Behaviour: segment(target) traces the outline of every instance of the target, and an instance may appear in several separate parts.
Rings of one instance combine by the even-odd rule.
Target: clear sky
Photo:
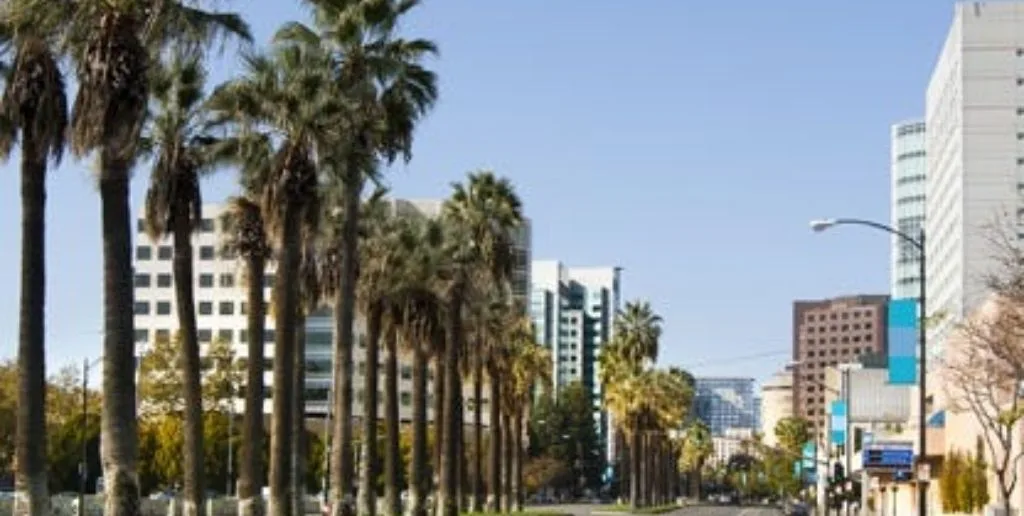
[[[649,299],[665,320],[661,362],[692,367],[696,374],[764,377],[786,362],[791,345],[791,301],[859,292],[888,291],[888,238],[858,227],[813,235],[806,224],[814,217],[843,216],[888,220],[888,137],[891,123],[923,115],[924,89],[954,11],[950,0],[777,1],[613,0],[429,0],[407,27],[410,33],[435,39],[440,45],[441,102],[418,132],[414,160],[389,175],[396,196],[441,198],[466,172],[486,166],[513,179],[533,221],[535,259],[557,259],[574,266],[617,265],[624,267],[624,296]],[[100,354],[101,296],[100,210],[91,165],[70,160],[50,175],[48,206],[47,347],[51,368]],[[17,349],[20,221],[17,156],[0,173],[0,274],[0,356],[14,356]],[[240,2],[262,45],[280,22],[305,16],[294,0]],[[236,173],[226,170],[204,183],[206,201],[218,202],[235,191]],[[212,80],[220,82],[239,68],[230,51],[213,63]],[[140,207],[149,171],[140,168],[133,182],[133,206]]]

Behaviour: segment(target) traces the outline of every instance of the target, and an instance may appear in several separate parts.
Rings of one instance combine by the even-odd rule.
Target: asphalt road
[[[782,512],[776,508],[756,506],[719,506],[709,505],[707,506],[694,506],[679,509],[673,512],[663,514],[675,516],[782,516]],[[608,512],[607,506],[597,505],[584,505],[565,505],[549,506],[530,508],[540,511],[548,511],[572,514],[578,516],[610,516],[621,515],[629,513]]]

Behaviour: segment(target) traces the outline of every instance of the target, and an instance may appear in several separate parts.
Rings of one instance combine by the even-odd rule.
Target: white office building
[[[926,174],[927,165],[925,147],[926,141],[924,120],[912,120],[895,124],[891,129],[891,154],[890,159],[891,183],[890,226],[916,239],[924,227]],[[893,236],[891,242],[890,294],[893,299],[918,298],[920,289],[920,254],[917,248],[903,239]]]
[[[553,364],[552,377],[556,391],[573,382],[580,382],[592,392],[596,412],[595,421],[607,446],[609,457],[613,457],[614,440],[606,439],[610,434],[608,417],[601,409],[603,389],[599,381],[598,356],[602,347],[612,336],[614,316],[620,308],[620,267],[568,267],[556,260],[537,260],[532,262],[532,281],[530,313],[536,329],[538,343],[550,350]]]
[[[215,339],[222,339],[232,344],[237,358],[247,358],[247,292],[242,278],[243,268],[239,260],[222,256],[220,250],[223,206],[209,204],[203,206],[203,216],[199,231],[193,236],[194,256],[194,290],[201,352],[205,353],[207,345]],[[144,222],[139,218],[134,252],[135,320],[137,353],[141,356],[156,339],[169,337],[177,331],[177,323],[172,266],[173,251],[169,239],[154,244],[144,232]],[[333,365],[333,318],[331,309],[322,309],[310,315],[306,322],[306,412],[311,416],[326,415]],[[357,345],[354,349],[353,416],[361,417],[362,409],[365,336],[361,319],[357,317],[355,332]],[[411,420],[412,411],[411,402],[412,381],[410,358],[404,355],[399,358],[399,400],[400,416],[403,422]],[[275,335],[273,317],[267,316],[264,355],[267,368],[264,381],[268,389],[264,410],[271,413],[272,372]],[[272,262],[267,269],[264,296],[269,304],[275,277]],[[428,373],[428,418],[432,418],[433,396],[433,370]],[[378,391],[379,417],[383,417],[383,393]],[[235,405],[238,412],[244,409],[244,400],[238,399]],[[466,421],[472,421],[472,411],[466,410]],[[382,388],[384,370],[382,366],[379,371]],[[469,401],[471,385],[467,385],[467,405]],[[403,201],[396,201],[396,206],[406,206]],[[485,425],[488,413],[484,408]],[[382,348],[380,359],[386,354]]]
[[[946,315],[930,332],[932,343],[939,343],[953,326],[978,305],[985,295],[983,276],[994,270],[993,251],[987,228],[994,224],[1016,224],[1018,233],[1024,233],[1024,141],[1024,2],[970,2],[957,4],[952,24],[929,83],[926,96],[926,153],[927,165],[926,232],[928,312]]]

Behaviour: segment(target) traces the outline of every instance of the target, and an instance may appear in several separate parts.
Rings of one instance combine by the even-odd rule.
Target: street
[[[682,508],[665,515],[682,516],[781,516],[782,512],[775,507],[757,506],[729,506],[702,505]],[[583,516],[618,515],[627,513],[610,511],[607,506],[599,505],[577,504],[579,505],[557,505],[529,508],[527,511],[550,512]]]

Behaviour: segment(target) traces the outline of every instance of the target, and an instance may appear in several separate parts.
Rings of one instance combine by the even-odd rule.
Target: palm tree
[[[685,430],[681,451],[680,464],[687,473],[690,481],[690,490],[689,495],[695,499],[700,499],[701,476],[706,460],[714,451],[710,429],[702,420],[694,420]]]
[[[401,274],[401,284],[391,294],[391,311],[404,347],[412,356],[412,373],[413,437],[409,487],[410,495],[408,513],[414,516],[426,515],[425,501],[429,478],[427,474],[427,369],[430,356],[439,342],[443,342],[443,304],[436,291],[436,275],[441,267],[443,238],[442,226],[439,221],[411,216],[406,218],[405,256]],[[388,446],[388,463],[398,464],[397,446]],[[390,391],[397,387],[389,380],[386,388]],[[389,484],[395,480],[389,474]],[[398,428],[388,427],[394,431]],[[388,407],[389,414],[393,411]]]
[[[16,442],[17,487],[25,496],[26,506],[17,508],[18,514],[41,515],[49,513],[47,489],[45,408],[45,206],[47,161],[60,162],[65,145],[65,133],[68,117],[65,84],[55,55],[44,35],[34,32],[31,27],[3,26],[0,30],[0,43],[12,45],[15,49],[13,68],[5,71],[7,80],[0,108],[0,155],[6,162],[19,138],[21,143],[21,187],[22,209],[21,282],[18,364],[18,402]]]
[[[484,475],[483,466],[484,462],[483,437],[483,399],[484,377],[490,355],[497,354],[504,343],[501,334],[495,331],[495,325],[502,323],[508,300],[498,295],[496,299],[481,299],[474,303],[474,309],[470,311],[469,329],[472,345],[468,348],[473,390],[473,463],[470,469],[470,512],[482,512],[484,504]],[[492,291],[484,294],[494,294],[498,292]],[[493,396],[491,404],[496,403]]]
[[[321,274],[323,270],[319,262],[319,255],[316,247],[320,228],[304,227],[302,233],[302,255],[299,270],[299,306],[296,323],[295,343],[293,353],[294,372],[293,376],[292,437],[292,471],[291,475],[293,502],[292,513],[297,516],[305,513],[306,476],[308,448],[307,435],[305,423],[306,411],[306,317],[318,308],[322,300],[322,285]]]
[[[423,66],[422,62],[437,53],[436,45],[429,40],[400,38],[397,32],[401,20],[419,4],[419,0],[307,0],[314,8],[316,31],[297,23],[290,24],[278,32],[277,38],[330,49],[337,66],[337,87],[355,107],[348,119],[346,139],[349,144],[343,156],[339,156],[336,174],[345,187],[342,208],[340,275],[335,304],[335,332],[337,357],[335,379],[338,391],[335,401],[336,418],[331,462],[338,465],[332,473],[332,506],[335,515],[351,514],[352,508],[347,492],[353,475],[351,416],[352,412],[351,361],[356,298],[357,272],[355,261],[357,253],[361,196],[366,179],[377,174],[377,161],[392,162],[402,155],[407,162],[411,157],[414,130],[418,122],[432,107],[438,96],[435,74]]]
[[[246,395],[242,434],[241,466],[238,486],[239,516],[259,516],[263,514],[262,502],[263,468],[262,457],[264,390],[265,302],[264,297],[265,267],[271,253],[259,204],[248,197],[236,197],[229,200],[221,223],[225,228],[224,255],[241,257],[245,273],[247,294],[247,338]]]
[[[201,174],[212,170],[219,162],[216,152],[218,140],[201,129],[204,122],[203,95],[206,73],[199,58],[176,56],[167,65],[154,67],[150,80],[150,87],[155,106],[142,140],[142,148],[153,155],[153,164],[145,204],[146,229],[150,240],[158,242],[169,236],[173,238],[173,268],[180,341],[180,359],[183,370],[184,430],[184,512],[188,515],[197,514],[202,507],[205,490],[203,456],[203,425],[200,354],[193,287],[193,260],[192,233],[198,229],[202,216],[202,203],[199,182]]]
[[[261,194],[261,206],[278,258],[277,280],[273,292],[276,336],[274,350],[274,386],[270,468],[270,514],[289,514],[291,461],[294,355],[299,305],[299,275],[302,256],[302,233],[304,228],[315,227],[320,214],[317,158],[327,156],[336,142],[343,104],[332,88],[327,57],[316,49],[290,45],[274,47],[269,54],[244,54],[245,75],[220,87],[211,97],[211,109],[238,130],[232,145],[234,150],[245,157],[244,183]]]
[[[106,513],[115,516],[138,511],[137,455],[138,448],[134,376],[135,372],[132,269],[131,258],[131,219],[128,196],[131,169],[139,154],[142,129],[149,97],[148,72],[152,55],[173,44],[196,54],[215,39],[228,35],[249,37],[247,25],[237,15],[207,12],[173,0],[147,0],[56,2],[41,0],[13,0],[5,4],[7,22],[13,27],[33,27],[37,34],[60,36],[77,66],[78,91],[71,117],[71,149],[77,157],[96,154],[102,210],[105,333],[104,348],[103,460],[107,482]]]
[[[463,327],[464,305],[470,297],[472,281],[507,292],[513,265],[513,232],[523,220],[521,203],[508,178],[499,178],[489,171],[469,173],[466,184],[454,184],[452,196],[443,204],[442,217],[450,225],[453,235],[448,253],[452,264],[446,288],[448,341],[445,351],[445,411],[446,425],[444,429],[440,484],[437,507],[439,516],[455,515],[458,511],[457,492],[460,430],[462,426],[461,358],[465,344],[465,333]]]
[[[551,386],[552,359],[549,350],[537,345],[532,325],[526,316],[521,316],[524,321],[517,326],[522,329],[514,334],[509,346],[510,352],[508,383],[507,388],[512,394],[509,398],[512,402],[508,408],[512,425],[512,461],[510,465],[512,479],[511,486],[511,505],[514,511],[522,511],[525,492],[523,488],[523,456],[524,450],[523,441],[525,424],[529,414],[536,388],[540,383],[545,389]]]

